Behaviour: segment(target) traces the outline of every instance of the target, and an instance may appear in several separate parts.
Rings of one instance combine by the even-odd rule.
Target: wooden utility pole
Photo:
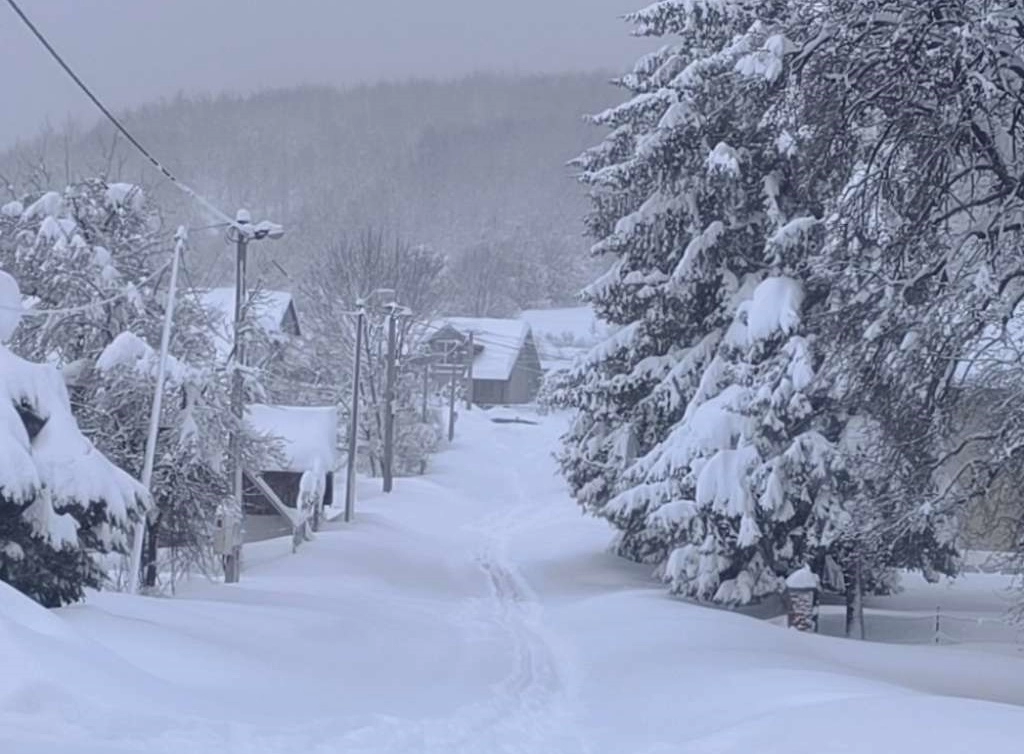
[[[467,368],[466,397],[466,411],[471,410],[474,398],[474,387],[473,364],[475,355],[474,338],[473,332],[469,332],[468,337]]]
[[[358,426],[360,391],[360,379],[362,347],[365,313],[361,306],[356,317],[356,333],[354,355],[352,401],[350,412],[350,419],[348,443],[346,488],[344,520],[349,523],[354,515]]]
[[[448,428],[448,441],[453,442],[455,431],[455,423],[456,389],[457,379],[459,371],[456,364],[449,365],[450,373],[449,419]]]
[[[390,493],[393,488],[394,425],[394,413],[395,383],[397,354],[396,327],[397,305],[392,303],[389,309],[387,326],[388,330],[386,378],[384,409],[384,442],[382,464],[383,492]]]
[[[430,364],[428,360],[424,362],[423,376],[421,413],[422,421],[425,425],[429,422],[428,409],[428,402],[430,383]]]
[[[239,535],[244,512],[243,492],[242,439],[242,426],[244,422],[244,377],[243,372],[246,362],[244,327],[244,317],[247,293],[246,276],[248,235],[240,230],[236,235],[236,269],[234,315],[234,368],[232,374],[231,409],[237,425],[231,436],[231,451],[233,482],[233,508],[223,522],[225,534],[224,570],[226,583],[237,583],[240,578],[241,544]],[[241,225],[247,225],[252,221],[247,211],[239,210],[235,220]]]

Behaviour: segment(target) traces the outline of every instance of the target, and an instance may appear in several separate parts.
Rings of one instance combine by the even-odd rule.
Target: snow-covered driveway
[[[334,523],[294,556],[284,540],[249,546],[244,579],[236,586],[193,582],[175,599],[133,598],[116,594],[93,594],[88,603],[50,614],[0,590],[0,751],[20,754],[102,752],[246,754],[351,752],[380,753],[666,754],[670,752],[949,752],[1017,750],[1024,719],[1024,705],[1024,667],[1016,660],[940,647],[893,647],[798,635],[742,616],[679,604],[649,581],[647,569],[631,566],[601,551],[610,537],[603,524],[584,518],[567,498],[550,457],[562,422],[547,418],[537,425],[490,423],[482,411],[461,416],[456,445],[438,457],[430,477],[400,480],[389,498],[366,481],[356,523]]]

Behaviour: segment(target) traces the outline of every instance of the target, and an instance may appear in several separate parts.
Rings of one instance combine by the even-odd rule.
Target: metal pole
[[[452,442],[454,438],[455,428],[456,385],[457,379],[457,365],[453,364],[449,366],[451,375],[450,380],[449,413],[448,441]]]
[[[234,308],[234,353],[235,367],[232,374],[231,408],[237,424],[232,436],[231,448],[233,481],[233,509],[225,522],[229,548],[225,556],[225,582],[234,583],[240,579],[241,543],[234,541],[234,533],[240,529],[244,508],[243,500],[242,425],[244,421],[244,379],[242,371],[245,365],[244,316],[247,292],[246,286],[247,236],[239,231],[236,242],[236,286]],[[240,210],[239,220],[244,216]],[[242,222],[247,222],[247,215]]]
[[[355,500],[356,464],[357,455],[356,450],[358,438],[358,422],[360,390],[361,355],[365,313],[361,307],[357,313],[356,326],[356,334],[354,356],[352,402],[350,412],[350,420],[348,444],[346,488],[344,521],[349,522],[353,519]]]
[[[181,256],[187,242],[187,232],[184,226],[179,226],[176,233],[167,301],[162,329],[157,373],[144,458],[141,483],[150,493],[155,460],[155,452],[158,435],[169,343],[174,313],[178,273]],[[132,545],[128,590],[132,594],[136,594],[138,590],[142,564],[143,541],[146,533],[146,516],[136,523]]]
[[[466,398],[466,410],[471,411],[474,397],[474,388],[473,365],[475,355],[474,338],[473,331],[468,334],[467,373]]]
[[[421,410],[422,422],[425,424],[429,423],[428,406],[428,401],[430,381],[430,363],[425,361],[423,373],[423,379],[422,402]]]
[[[392,304],[389,312],[386,375],[384,428],[383,469],[383,492],[390,493],[393,488],[394,423],[395,374],[397,357],[396,348],[396,306]]]

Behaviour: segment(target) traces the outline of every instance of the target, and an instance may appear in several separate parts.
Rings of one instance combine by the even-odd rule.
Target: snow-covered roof
[[[252,404],[247,407],[247,424],[257,432],[276,437],[281,441],[285,462],[282,468],[263,469],[267,471],[320,471],[325,472],[333,470],[337,465],[337,437],[338,415],[336,406],[314,407],[302,407],[260,404]]]
[[[431,324],[431,328],[436,334],[442,327],[449,326],[464,336],[473,333],[476,353],[473,363],[473,379],[492,380],[507,380],[512,375],[513,369],[524,343],[531,334],[531,329],[528,322],[518,319],[457,317],[446,317]]]
[[[221,287],[199,291],[198,295],[203,306],[216,316],[217,322],[217,350],[225,354],[229,353],[233,345],[233,331],[235,300],[235,287]],[[294,306],[292,294],[285,291],[261,290],[255,296],[252,310],[259,328],[272,335],[281,334],[290,309]]]
[[[543,369],[551,369],[570,365],[577,356],[587,351],[608,336],[609,330],[608,325],[600,321],[591,306],[547,309],[530,309],[522,311],[520,318],[526,321],[531,327]]]

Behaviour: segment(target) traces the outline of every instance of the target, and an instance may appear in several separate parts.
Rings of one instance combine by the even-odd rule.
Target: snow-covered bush
[[[110,462],[82,435],[72,414],[68,393],[61,375],[54,366],[31,363],[13,354],[5,345],[0,345],[0,455],[4,460],[0,468],[0,578],[47,607],[79,600],[85,588],[99,586],[104,576],[93,554],[125,551],[131,525],[145,513],[149,497],[140,484]],[[0,306],[4,311],[0,327],[0,343],[5,343],[14,332],[15,312],[23,303],[11,276],[0,272]]]

